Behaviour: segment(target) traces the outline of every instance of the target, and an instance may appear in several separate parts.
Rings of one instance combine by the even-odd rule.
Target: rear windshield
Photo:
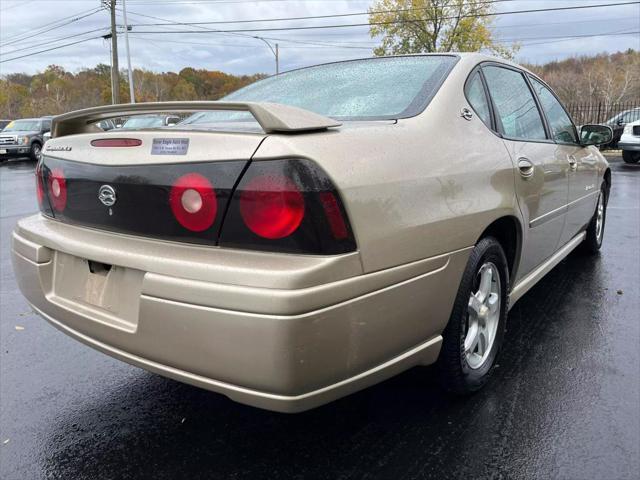
[[[164,126],[164,117],[136,117],[128,119],[123,125],[122,129],[135,129],[148,128],[159,127]]]
[[[333,118],[347,120],[390,119],[411,117],[423,110],[457,60],[456,56],[408,56],[404,57],[380,58],[340,62],[291,71],[256,82],[221,99],[227,101],[274,102],[306,109]],[[201,112],[185,120],[183,124],[197,124],[248,119],[247,114],[220,112]]]

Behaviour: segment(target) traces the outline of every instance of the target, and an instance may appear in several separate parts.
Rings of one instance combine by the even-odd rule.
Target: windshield
[[[39,131],[41,128],[39,120],[17,120],[11,122],[4,128],[3,132],[20,131]]]
[[[164,117],[135,117],[129,119],[122,125],[121,129],[132,129],[151,128],[164,126]]]
[[[306,109],[330,117],[347,120],[392,119],[414,116],[423,110],[457,60],[456,56],[408,56],[404,57],[380,58],[340,62],[296,70],[261,80],[223,98],[224,101],[274,102]],[[181,124],[197,124],[227,121],[239,121],[253,119],[247,112],[232,113],[219,111],[195,113]]]

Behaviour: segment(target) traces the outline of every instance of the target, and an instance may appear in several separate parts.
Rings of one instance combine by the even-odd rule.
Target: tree
[[[495,41],[489,28],[493,17],[486,15],[492,12],[493,4],[476,0],[378,0],[369,10],[370,34],[372,38],[382,37],[382,44],[374,49],[374,55],[384,55],[460,51],[474,51],[487,50],[493,53],[510,59],[519,49],[518,45],[504,46]]]

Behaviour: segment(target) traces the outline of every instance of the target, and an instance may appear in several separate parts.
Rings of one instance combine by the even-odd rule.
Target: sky
[[[129,38],[132,67],[158,71],[178,71],[185,67],[203,68],[236,74],[275,73],[275,58],[269,46],[279,45],[280,71],[337,60],[370,56],[379,41],[370,37],[367,26],[280,31],[245,31],[255,29],[367,23],[367,15],[281,21],[263,21],[271,19],[367,12],[374,0],[126,0],[128,23],[131,27]],[[521,47],[515,61],[539,64],[572,56],[621,51],[631,48],[640,49],[640,2],[628,5],[528,13],[507,13],[516,11],[630,2],[635,0],[493,0],[494,10],[499,13],[492,23],[494,38],[506,44],[519,40]],[[100,0],[0,0],[0,75],[18,72],[33,74],[53,63],[73,72],[110,61],[110,42],[100,38],[108,32],[109,15],[107,10],[94,11],[100,7]],[[125,42],[123,34],[118,40],[120,67],[126,68]],[[238,23],[216,23],[198,26],[175,25],[181,22],[231,22]],[[42,53],[32,53],[76,42],[78,43]],[[244,32],[222,33],[211,30],[245,30]],[[120,10],[116,22],[122,27],[124,21]],[[200,33],[166,33],[191,29]],[[160,26],[140,25],[150,23],[172,23]]]

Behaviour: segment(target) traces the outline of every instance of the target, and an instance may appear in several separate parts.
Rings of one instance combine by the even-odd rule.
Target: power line
[[[615,32],[599,34],[595,34],[577,35],[562,37],[547,37],[552,39],[548,40],[539,42],[526,42],[521,45],[528,46],[539,45],[544,44],[562,42],[569,41],[581,38],[597,37],[606,36],[615,36],[636,35],[640,34],[640,31],[633,31],[631,32]],[[538,40],[533,38],[529,38],[529,40]],[[543,40],[541,37],[539,40]]]
[[[42,42],[12,50],[8,52],[4,52],[3,55],[11,55],[18,52],[35,48],[41,46],[50,44],[55,43],[59,41],[77,37],[100,31],[104,31],[108,29],[108,27],[103,27],[94,29],[72,35],[67,35],[46,40]]]
[[[339,46],[337,45],[324,42],[295,40],[296,39],[288,39],[269,37],[256,37],[251,35],[247,35],[238,33],[231,33],[227,35],[235,35],[240,36],[246,38],[253,38],[251,39],[262,38],[268,40],[277,41],[281,41],[293,43],[316,45],[325,46]],[[171,23],[168,25],[182,25],[182,23],[160,18],[142,14],[131,12],[128,13],[143,17],[154,18],[164,20]],[[209,29],[202,26],[194,25],[194,27],[202,29],[204,31],[212,33],[222,33],[218,30],[214,29]],[[351,46],[347,48],[364,48],[362,47]],[[363,47],[368,49],[370,47]],[[170,32],[173,33],[174,31]]]
[[[613,32],[608,32],[593,34],[563,35],[557,36],[545,36],[505,39],[496,42],[501,43],[523,40],[543,40],[560,41],[557,39],[571,40],[579,38],[586,38],[608,36],[619,36],[640,34],[640,31],[624,32],[626,31],[617,31]],[[214,46],[237,47],[250,48],[255,47],[258,49],[259,45],[241,44],[231,44],[205,43],[182,41],[177,41],[166,39],[153,38],[152,40],[156,42],[176,43],[199,46]],[[305,48],[316,47],[353,48],[370,50],[377,45],[365,46],[354,46],[335,44],[330,44],[306,42],[296,42],[305,44],[300,47],[291,46],[282,48]],[[287,41],[289,40],[270,38],[266,39],[282,41]],[[549,42],[530,43],[532,45],[547,43],[551,43]],[[133,35],[136,38],[144,38]]]
[[[83,15],[77,16],[72,16],[73,18],[61,24],[55,25],[50,28],[40,31],[36,30],[35,32],[32,30],[27,33],[24,33],[17,36],[21,38],[11,37],[13,40],[6,41],[0,45],[0,46],[5,47],[22,41],[27,38],[32,38],[33,36],[40,35],[73,23],[90,16],[102,10],[102,8],[98,7]],[[49,23],[48,25],[62,21],[62,19],[57,21]],[[70,17],[65,17],[66,20]]]
[[[178,22],[182,25],[202,25],[225,24],[235,24],[263,22],[290,21],[300,20],[321,19],[346,17],[385,13],[396,13],[414,11],[420,11],[429,10],[431,7],[416,7],[412,8],[407,8],[348,13],[320,15],[275,18],[259,19],[226,20],[199,22]],[[464,6],[484,5],[488,5],[496,3],[512,2],[518,0],[483,0],[475,2],[469,2]],[[160,26],[166,24],[158,24],[149,23],[145,24],[132,24],[132,26]]]
[[[28,57],[47,52],[63,48],[85,42],[97,39],[102,39],[102,36],[98,36],[80,40],[62,45],[53,47],[35,52],[30,53],[26,54],[20,56],[7,59],[0,60],[0,63],[4,63],[15,60]]]
[[[319,29],[342,28],[368,26],[373,25],[382,25],[412,23],[419,23],[421,20],[393,20],[395,21],[373,22],[350,24],[318,25],[312,26],[279,27],[269,28],[234,29],[230,30],[209,30],[221,33],[263,32],[268,31],[290,31]],[[534,9],[500,12],[489,12],[482,14],[478,14],[447,17],[442,17],[441,20],[463,18],[471,18],[518,14],[545,12],[588,9],[616,6],[640,4],[640,0],[630,2],[622,2],[592,5],[584,5],[569,7],[556,7],[541,9]],[[204,32],[191,30],[185,31],[183,30],[170,33],[202,33]],[[156,33],[166,33],[161,31],[138,31],[137,34]]]

